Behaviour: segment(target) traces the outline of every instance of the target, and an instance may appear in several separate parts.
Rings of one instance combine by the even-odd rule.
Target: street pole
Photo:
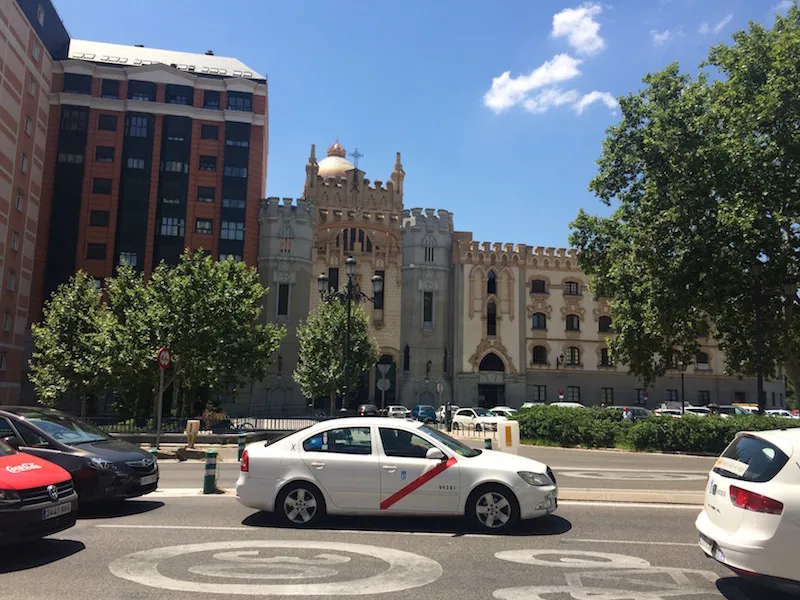
[[[342,398],[341,412],[346,412],[348,408],[349,380],[350,340],[351,314],[351,307],[353,292],[352,276],[348,274],[347,295],[347,316],[345,342],[345,355],[344,392]]]
[[[680,374],[681,384],[681,415],[685,414],[685,397],[684,374],[684,369],[683,367]]]
[[[760,304],[760,282],[757,276],[754,283],[755,339],[755,355],[757,375],[757,395],[758,413],[763,415],[765,411],[765,403],[763,377],[763,368],[761,350],[761,343]]]
[[[159,448],[162,424],[162,408],[164,388],[164,368],[160,368],[159,387],[159,393],[157,403],[157,425],[155,447]]]

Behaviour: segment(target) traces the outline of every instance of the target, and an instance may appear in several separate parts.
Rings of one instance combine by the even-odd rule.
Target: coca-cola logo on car
[[[39,465],[34,463],[27,462],[29,463],[22,463],[18,465],[10,466],[6,466],[6,470],[10,473],[14,474],[22,472],[30,471],[39,469],[43,468]]]

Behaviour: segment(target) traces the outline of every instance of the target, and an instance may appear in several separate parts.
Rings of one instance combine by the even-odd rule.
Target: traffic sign
[[[563,400],[564,398],[564,392],[563,390],[559,390],[558,392],[558,396],[559,400]]]
[[[391,384],[390,380],[383,378],[384,379],[379,379],[376,384],[376,386],[379,390],[383,392],[387,391],[391,388]]]
[[[160,369],[166,369],[170,366],[171,360],[171,355],[167,347],[163,347],[159,350],[157,359]]]
[[[443,386],[441,382],[438,382],[436,387],[438,393],[441,393],[443,389]]]

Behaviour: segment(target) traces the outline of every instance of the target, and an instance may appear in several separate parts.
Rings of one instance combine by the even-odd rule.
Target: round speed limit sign
[[[157,358],[160,369],[167,369],[171,362],[171,356],[169,351],[167,347],[163,347],[159,350]]]

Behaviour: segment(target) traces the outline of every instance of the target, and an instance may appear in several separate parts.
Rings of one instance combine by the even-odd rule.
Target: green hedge
[[[579,409],[548,406],[537,406],[517,412],[514,418],[520,422],[520,437],[524,440],[567,447],[608,448],[618,447],[631,448],[642,451],[675,451],[720,454],[738,432],[774,429],[785,427],[800,427],[800,421],[796,420],[754,415],[729,418],[687,415],[681,418],[651,415],[646,419],[641,419],[631,423],[623,420],[621,410],[594,408]]]

